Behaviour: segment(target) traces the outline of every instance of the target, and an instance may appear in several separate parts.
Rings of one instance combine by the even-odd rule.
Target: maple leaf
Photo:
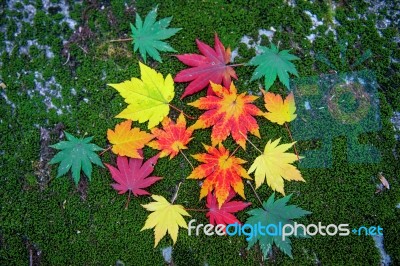
[[[229,89],[220,85],[211,82],[212,88],[216,95],[216,96],[211,95],[201,98],[194,102],[188,104],[190,105],[207,111],[200,116],[194,125],[190,126],[193,130],[198,129],[207,128],[212,126],[212,133],[211,135],[212,147],[224,140],[231,134],[234,140],[245,150],[246,145],[247,131],[256,136],[260,137],[258,124],[254,116],[263,114],[252,102],[258,98],[257,96],[247,95],[245,93],[237,94],[237,90],[232,81]]]
[[[207,198],[206,206],[209,210],[205,216],[209,218],[210,224],[216,225],[217,224],[223,224],[225,225],[237,223],[241,224],[240,222],[233,214],[246,208],[252,204],[250,202],[236,201],[230,201],[236,194],[231,188],[229,195],[224,203],[222,204],[220,208],[217,204],[217,199],[214,192],[208,193]]]
[[[193,131],[186,128],[186,121],[184,116],[181,112],[175,124],[170,118],[166,117],[162,122],[163,129],[154,128],[151,130],[152,134],[158,139],[149,143],[148,146],[155,149],[161,150],[160,157],[164,157],[170,155],[170,159],[176,156],[181,149],[187,149],[186,144],[190,142]]]
[[[181,97],[181,99],[187,96],[195,93],[203,89],[208,86],[208,95],[213,93],[210,84],[210,80],[214,83],[220,84],[222,83],[225,87],[229,87],[231,83],[231,77],[237,79],[236,73],[232,67],[227,65],[230,61],[231,55],[231,51],[229,47],[226,49],[219,39],[217,34],[215,34],[215,45],[214,49],[197,39],[196,40],[198,48],[203,55],[193,54],[185,54],[176,56],[180,61],[187,65],[192,67],[192,68],[181,70],[174,79],[175,82],[190,82],[190,83]]]
[[[139,51],[145,63],[147,58],[147,54],[154,59],[160,62],[162,62],[160,55],[158,51],[169,52],[176,52],[167,42],[161,41],[169,38],[177,33],[182,28],[171,28],[167,29],[173,17],[168,17],[160,20],[156,22],[157,12],[157,7],[148,13],[143,22],[139,14],[136,12],[136,19],[135,26],[130,24],[132,32],[133,42],[134,48],[134,52]]]
[[[294,205],[286,205],[290,199],[291,195],[282,198],[275,201],[275,193],[273,193],[268,200],[263,202],[263,208],[259,208],[253,209],[247,212],[250,216],[246,221],[246,224],[255,225],[261,223],[262,226],[267,227],[270,233],[261,234],[257,234],[248,240],[248,249],[250,249],[258,240],[265,259],[266,259],[274,243],[279,249],[292,258],[291,240],[287,236],[284,241],[281,235],[270,225],[275,225],[277,231],[279,226],[283,226],[287,224],[294,225],[293,219],[299,218],[312,213]],[[305,232],[298,230],[297,236],[301,236],[305,237]],[[297,228],[301,230],[301,227]]]
[[[263,115],[272,122],[279,123],[277,124],[282,125],[286,122],[289,122],[295,119],[297,116],[295,113],[296,109],[293,92],[291,92],[283,101],[281,95],[272,93],[270,92],[266,92],[262,90],[264,96],[265,108],[269,111]]]
[[[77,185],[80,179],[80,173],[82,169],[84,173],[91,181],[92,166],[92,162],[93,163],[99,166],[104,167],[99,157],[95,152],[96,151],[104,150],[95,144],[89,142],[94,138],[90,137],[79,139],[68,133],[64,131],[67,141],[60,141],[59,143],[49,146],[55,149],[60,150],[51,160],[49,164],[61,163],[58,168],[57,178],[64,175],[71,169],[73,179],[76,185]]]
[[[262,53],[254,57],[249,61],[248,65],[257,66],[257,67],[252,76],[251,81],[261,78],[263,76],[265,76],[265,89],[267,90],[271,87],[275,80],[278,75],[280,81],[289,89],[289,73],[298,76],[298,74],[295,65],[289,61],[294,60],[298,60],[299,58],[289,53],[289,50],[284,50],[280,51],[273,43],[270,48],[263,46],[259,46],[258,48]]]
[[[227,200],[231,187],[243,198],[245,198],[244,191],[244,186],[241,177],[252,179],[241,165],[247,162],[234,156],[230,156],[229,151],[221,144],[219,144],[218,148],[204,145],[205,148],[208,153],[197,154],[191,156],[198,161],[204,163],[195,168],[189,176],[188,179],[201,179],[205,178],[200,193],[200,200],[213,190],[215,190],[215,194],[218,202],[218,206],[221,207],[223,203]]]
[[[118,91],[128,104],[128,107],[115,117],[129,119],[141,123],[149,120],[148,129],[152,128],[161,122],[169,113],[169,102],[174,98],[174,83],[170,74],[164,79],[162,75],[149,67],[139,62],[139,64],[141,75],[141,79],[135,78],[116,84],[107,84]]]
[[[184,216],[190,216],[186,211],[182,205],[174,205],[167,201],[164,197],[157,195],[152,195],[152,199],[156,201],[145,205],[141,205],[146,209],[152,212],[148,217],[143,228],[142,227],[141,231],[148,229],[154,228],[155,238],[155,243],[154,247],[156,247],[160,240],[166,235],[167,231],[173,240],[174,245],[176,243],[179,229],[179,227],[186,228],[187,230],[187,224],[183,217]]]
[[[263,154],[257,157],[248,171],[249,174],[255,171],[255,177],[256,189],[264,182],[265,178],[272,190],[277,191],[284,195],[284,179],[290,181],[292,180],[305,182],[299,170],[294,166],[290,164],[299,159],[294,153],[285,153],[289,148],[293,146],[295,142],[287,144],[278,145],[280,141],[280,138],[272,142],[269,140],[265,147]]]
[[[149,195],[149,193],[144,189],[150,186],[154,183],[163,178],[159,177],[153,176],[148,177],[153,171],[159,157],[159,154],[147,160],[143,165],[143,159],[130,158],[123,156],[117,156],[117,163],[118,169],[111,165],[105,164],[110,172],[112,177],[117,183],[112,184],[113,188],[118,191],[119,194],[123,194],[127,192],[132,193],[136,196],[143,195]],[[139,154],[142,158],[142,152],[140,149]]]
[[[142,158],[138,151],[138,150],[143,148],[148,142],[154,138],[152,134],[142,131],[138,128],[131,128],[132,120],[127,120],[116,125],[115,131],[108,129],[107,133],[107,137],[111,144],[113,144],[112,151],[116,154],[122,156],[127,156],[133,158]]]

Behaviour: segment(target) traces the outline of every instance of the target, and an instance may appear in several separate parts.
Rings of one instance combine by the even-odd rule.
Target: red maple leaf
[[[119,194],[123,194],[129,191],[129,197],[131,192],[136,196],[143,195],[149,195],[150,193],[143,189],[148,187],[157,181],[161,179],[161,177],[152,176],[148,177],[153,171],[159,157],[159,154],[147,160],[142,166],[143,159],[138,159],[130,158],[128,163],[128,157],[122,156],[117,156],[117,163],[118,169],[108,164],[104,164],[108,167],[113,179],[118,183],[111,184],[113,188],[118,191]],[[142,152],[140,149],[139,153],[142,157]]]
[[[206,206],[209,210],[205,216],[209,218],[210,224],[216,225],[217,224],[222,224],[226,225],[236,223],[242,224],[233,214],[246,208],[252,204],[250,202],[236,201],[229,201],[235,196],[235,192],[231,189],[228,197],[225,202],[221,206],[221,208],[218,207],[217,199],[214,193],[210,192],[207,196],[207,201]]]
[[[213,95],[210,85],[210,81],[217,84],[222,84],[226,87],[229,87],[231,83],[231,77],[237,80],[237,76],[234,70],[231,66],[227,65],[230,61],[231,55],[231,51],[229,47],[226,49],[219,39],[217,34],[215,34],[215,45],[214,49],[197,39],[196,40],[198,48],[203,55],[195,54],[189,54],[177,55],[177,57],[181,62],[193,68],[181,70],[174,79],[175,82],[190,82],[190,83],[181,97],[181,99],[187,96],[195,93],[203,89],[208,85],[208,95]]]

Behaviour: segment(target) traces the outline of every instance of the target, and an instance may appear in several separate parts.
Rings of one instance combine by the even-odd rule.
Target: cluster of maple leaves
[[[262,116],[272,122],[282,125],[296,118],[294,97],[291,92],[284,100],[280,95],[262,90],[266,111],[260,110],[254,103],[259,97],[243,93],[239,93],[232,80],[237,78],[233,65],[229,65],[231,54],[230,49],[223,46],[216,33],[214,48],[198,40],[196,42],[201,54],[185,54],[175,56],[183,63],[191,67],[179,72],[173,79],[170,73],[164,78],[162,74],[144,64],[139,62],[141,77],[109,85],[118,91],[128,105],[117,117],[125,120],[106,132],[112,151],[117,155],[116,166],[105,164],[115,182],[112,186],[120,194],[129,193],[128,200],[131,195],[138,196],[151,194],[145,189],[163,178],[151,175],[159,159],[167,156],[172,159],[180,154],[188,160],[184,152],[193,139],[192,135],[195,130],[211,128],[211,145],[204,145],[205,152],[191,156],[200,163],[187,178],[203,180],[200,192],[200,199],[206,197],[207,216],[211,224],[228,224],[240,222],[233,214],[247,207],[252,203],[232,200],[237,193],[245,200],[243,179],[253,180],[250,174],[254,173],[256,189],[266,182],[271,189],[284,195],[284,180],[304,181],[299,170],[291,164],[300,159],[299,155],[287,152],[295,143],[279,144],[280,139],[267,141],[263,152],[248,140],[248,133],[261,138],[255,116]],[[90,142],[91,138],[79,139],[66,132],[67,140],[56,144],[51,147],[61,150],[49,163],[60,163],[57,177],[64,175],[71,169],[75,184],[79,182],[81,169],[90,180],[92,169],[91,163],[104,166],[95,152],[103,149]],[[176,51],[164,41],[181,29],[167,28],[172,18],[166,18],[156,22],[156,7],[146,17],[144,21],[136,14],[136,26],[131,25],[134,47],[134,52],[138,50],[145,62],[148,55],[161,63],[161,58],[158,51]],[[152,213],[148,217],[142,230],[154,228],[156,246],[168,231],[175,244],[178,235],[179,227],[188,228],[183,216],[190,216],[183,206],[170,202],[160,195],[152,195],[154,202],[142,206]],[[286,50],[280,51],[272,44],[271,48],[259,47],[262,53],[254,57],[248,64],[257,66],[251,80],[265,76],[265,89],[269,88],[277,77],[289,88],[288,73],[297,74],[295,67],[289,60],[299,59]],[[297,218],[310,213],[295,206],[286,206],[290,196],[274,201],[275,193],[261,207],[248,212],[251,216],[247,222],[261,221],[266,223],[277,220],[283,223],[291,223],[293,218]],[[205,112],[188,127],[183,110],[175,122],[168,117],[171,108],[178,109],[170,104],[175,95],[174,82],[190,82],[180,99],[207,88],[207,96],[188,104]],[[243,166],[246,162],[224,147],[223,143],[230,135],[240,148],[246,149],[246,142],[251,143],[260,153],[247,171]],[[274,243],[291,257],[290,242],[283,243],[277,236],[260,236],[249,243],[249,248],[259,239],[265,257]],[[144,162],[142,149],[146,146],[160,151],[157,155]],[[148,122],[149,133],[132,126],[133,120],[139,123]]]

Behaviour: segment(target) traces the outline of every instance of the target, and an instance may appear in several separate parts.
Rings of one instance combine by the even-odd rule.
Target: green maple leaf
[[[147,54],[154,59],[160,62],[162,62],[160,55],[158,51],[169,52],[176,52],[167,42],[162,41],[176,34],[182,28],[171,28],[167,29],[173,17],[168,17],[160,20],[156,22],[157,12],[157,6],[154,9],[150,11],[143,22],[139,14],[136,14],[136,21],[135,26],[131,24],[132,36],[133,37],[134,51],[135,53],[138,49],[145,63],[147,58]]]
[[[286,224],[294,225],[293,219],[299,218],[305,215],[311,214],[311,212],[302,209],[294,205],[286,205],[291,197],[291,194],[275,201],[275,193],[273,193],[266,202],[263,202],[263,208],[254,209],[247,212],[247,213],[252,216],[247,219],[246,224],[254,225],[260,223],[264,226],[268,226],[269,224],[273,224],[277,226],[281,223],[282,227]],[[284,241],[280,235],[273,236],[266,233],[264,236],[258,234],[250,239],[248,245],[249,250],[258,240],[265,259],[268,255],[274,242],[279,249],[292,258],[291,245],[290,239],[287,236]],[[299,232],[297,236],[305,236],[303,231]],[[270,229],[268,230],[272,231],[274,230]]]
[[[77,185],[80,179],[80,173],[82,169],[84,173],[91,181],[92,163],[104,167],[99,157],[95,152],[96,151],[104,150],[95,144],[90,143],[93,137],[88,137],[83,139],[79,139],[66,132],[64,132],[68,141],[62,141],[56,144],[49,146],[53,148],[61,151],[56,154],[49,163],[50,164],[60,163],[58,170],[57,178],[67,173],[71,169],[73,178],[76,185]]]
[[[289,53],[289,50],[284,50],[280,51],[273,43],[270,48],[263,46],[258,47],[262,52],[262,53],[254,57],[249,61],[248,65],[257,66],[251,78],[251,81],[261,78],[263,76],[265,76],[265,89],[267,92],[274,82],[278,75],[280,81],[289,89],[289,73],[298,76],[298,74],[295,65],[289,61],[294,60],[298,60],[299,58]]]

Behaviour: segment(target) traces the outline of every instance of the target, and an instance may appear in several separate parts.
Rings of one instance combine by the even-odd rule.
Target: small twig
[[[32,249],[29,249],[29,265],[32,266],[33,266],[33,254]]]
[[[262,207],[264,208],[261,200],[259,197],[259,196],[249,180],[248,179],[246,183],[249,185],[250,185],[250,186],[258,200]]]
[[[180,152],[184,157],[191,167],[193,171],[194,169],[194,168],[192,164],[187,157],[183,152],[182,150],[179,150]]]
[[[69,62],[70,58],[70,54],[68,51],[68,56],[66,62],[62,64],[65,65]]]
[[[245,136],[240,130],[239,132],[246,140],[247,141],[258,151],[262,154],[263,154],[263,152],[255,146],[255,144],[250,141],[247,137],[248,136]]]
[[[83,47],[79,45],[77,46],[86,54],[88,54],[88,51]]]
[[[285,122],[285,126],[289,134],[291,141],[294,142],[295,142],[293,138],[290,130],[287,124],[287,122]],[[296,144],[294,143],[293,148],[294,146],[294,150],[298,159],[298,161],[300,161],[300,157],[299,156],[296,148]]]
[[[193,211],[202,212],[206,212],[210,210],[203,209],[199,209],[185,208],[186,211]]]
[[[129,188],[129,192],[126,204],[125,205],[125,209],[128,209],[128,207],[131,197],[131,191]]]
[[[171,204],[174,204],[174,202],[176,199],[181,185],[183,181],[181,181],[178,185],[178,186],[175,193],[173,197],[172,196]]]
[[[181,113],[186,117],[192,120],[195,120],[196,118],[190,116],[184,113],[183,110],[182,110],[178,108],[173,105],[169,104],[170,107],[176,110]]]
[[[111,40],[108,42],[124,42],[131,41],[134,39],[132,38],[124,38],[126,39],[121,39]]]
[[[110,146],[102,151],[99,155],[100,156],[102,156],[105,152],[109,151],[112,147],[112,145],[110,145]]]

